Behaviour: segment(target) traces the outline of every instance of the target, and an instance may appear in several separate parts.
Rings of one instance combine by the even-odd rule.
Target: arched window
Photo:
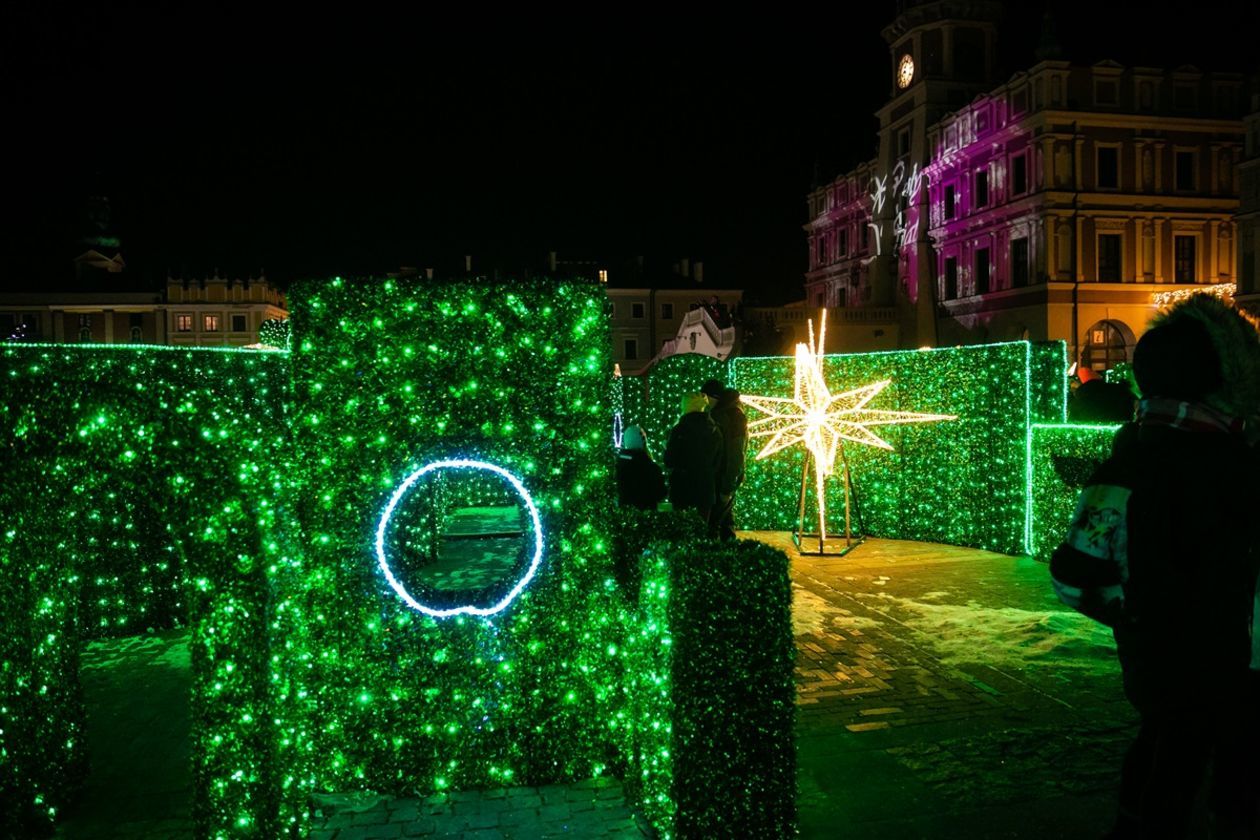
[[[1085,335],[1085,342],[1081,356],[1081,365],[1095,371],[1100,372],[1114,368],[1120,363],[1128,362],[1128,343],[1123,332],[1115,323],[1108,321],[1099,321],[1089,328]]]

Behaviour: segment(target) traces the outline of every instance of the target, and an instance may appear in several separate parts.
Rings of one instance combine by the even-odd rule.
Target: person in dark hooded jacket
[[[1050,567],[1055,590],[1063,602],[1113,628],[1126,695],[1141,717],[1140,730],[1122,766],[1119,817],[1110,837],[1185,837],[1198,789],[1212,765],[1212,816],[1218,836],[1257,837],[1257,716],[1252,628],[1260,547],[1254,515],[1260,508],[1260,464],[1245,437],[1245,420],[1260,411],[1260,335],[1240,314],[1215,298],[1198,294],[1158,317],[1136,347],[1132,369],[1142,396],[1137,421],[1118,430],[1111,455],[1085,486],[1064,543],[1054,553]],[[1193,680],[1172,679],[1170,668],[1194,662]]]
[[[670,433],[664,456],[664,462],[669,471],[669,499],[675,510],[695,509],[707,523],[716,500],[717,490],[717,478],[722,461],[723,440],[721,431],[706,412],[707,402],[704,394],[692,393],[684,396],[682,403],[683,415]]]
[[[629,426],[623,433],[622,446],[617,456],[616,471],[619,503],[645,510],[655,510],[666,495],[666,485],[661,469],[648,454],[645,435],[639,426]]]
[[[748,436],[746,417],[740,406],[740,395],[738,390],[724,386],[721,382],[711,378],[700,388],[710,404],[709,416],[717,424],[723,435],[723,457],[717,478],[716,499],[710,518],[710,529],[723,540],[736,539],[733,516],[736,490],[743,484]]]

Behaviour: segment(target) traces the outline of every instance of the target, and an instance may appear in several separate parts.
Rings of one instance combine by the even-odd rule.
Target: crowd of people
[[[740,393],[711,378],[696,391],[685,394],[682,399],[680,420],[670,431],[664,452],[664,462],[669,480],[649,454],[647,438],[641,427],[632,425],[624,431],[616,472],[620,504],[653,510],[667,498],[673,510],[693,511],[703,519],[713,535],[725,540],[735,539],[734,516],[735,494],[743,482],[747,443],[747,420],[740,406]]]

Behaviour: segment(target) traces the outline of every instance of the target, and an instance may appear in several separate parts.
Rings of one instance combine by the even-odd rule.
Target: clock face
[[[910,85],[914,77],[914,63],[911,55],[906,54],[901,57],[898,67],[897,76],[897,84],[900,89],[905,89]]]

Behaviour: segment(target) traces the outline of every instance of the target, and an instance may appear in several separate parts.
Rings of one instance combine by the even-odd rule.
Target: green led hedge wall
[[[617,742],[626,761],[626,789],[662,837],[787,837],[795,834],[795,650],[791,621],[791,588],[786,554],[756,542],[714,543],[698,520],[688,515],[624,511],[615,538],[617,555],[638,563],[636,579],[625,590],[632,605],[625,611],[623,706],[618,715]]]
[[[5,620],[0,709],[0,797],[19,806],[4,813],[24,833],[41,832],[70,798],[85,762],[77,658],[83,638],[187,622],[192,631],[195,804],[198,825],[207,834],[275,832],[279,826],[271,774],[274,763],[264,614],[271,542],[265,539],[284,441],[285,361],[281,354],[154,347],[13,345],[4,347],[0,429],[11,455],[8,479],[0,490],[9,522],[0,551],[8,609]]]
[[[862,525],[866,533],[879,537],[935,541],[1016,554],[1024,551],[1026,522],[1027,426],[1033,401],[1030,375],[1033,353],[1028,342],[825,357],[825,374],[833,394],[885,379],[893,382],[870,403],[871,408],[958,415],[958,420],[875,428],[895,449],[891,452],[861,445],[847,446]],[[737,496],[736,526],[753,530],[786,530],[796,526],[803,459],[800,446],[757,462],[753,440],[745,484]],[[736,358],[731,383],[744,394],[792,396],[793,358]],[[844,514],[842,482],[833,478],[828,485],[829,530],[841,532]]]
[[[1112,443],[1119,425],[1035,424],[1030,429],[1032,457],[1032,478],[1030,486],[1032,535],[1031,553],[1038,559],[1048,562],[1053,551],[1061,542],[1066,532],[1082,489],[1093,472],[1110,454]]]
[[[1065,421],[1068,392],[1068,364],[1066,343],[1062,341],[1030,342],[1030,423],[1061,423]]]
[[[609,545],[603,530],[612,491],[607,337],[603,290],[595,285],[529,282],[461,284],[360,280],[301,284],[292,291],[294,415],[297,530],[291,535],[306,545],[300,559],[281,568],[275,600],[275,640],[285,651],[277,687],[284,727],[297,751],[290,761],[301,787],[317,791],[377,790],[411,794],[472,787],[523,784],[597,775],[605,769],[614,719],[620,629]],[[407,606],[386,583],[373,554],[374,533],[390,494],[404,477],[428,463],[457,457],[499,464],[522,480],[540,511],[545,548],[539,574],[509,607],[493,617],[431,618]]]

